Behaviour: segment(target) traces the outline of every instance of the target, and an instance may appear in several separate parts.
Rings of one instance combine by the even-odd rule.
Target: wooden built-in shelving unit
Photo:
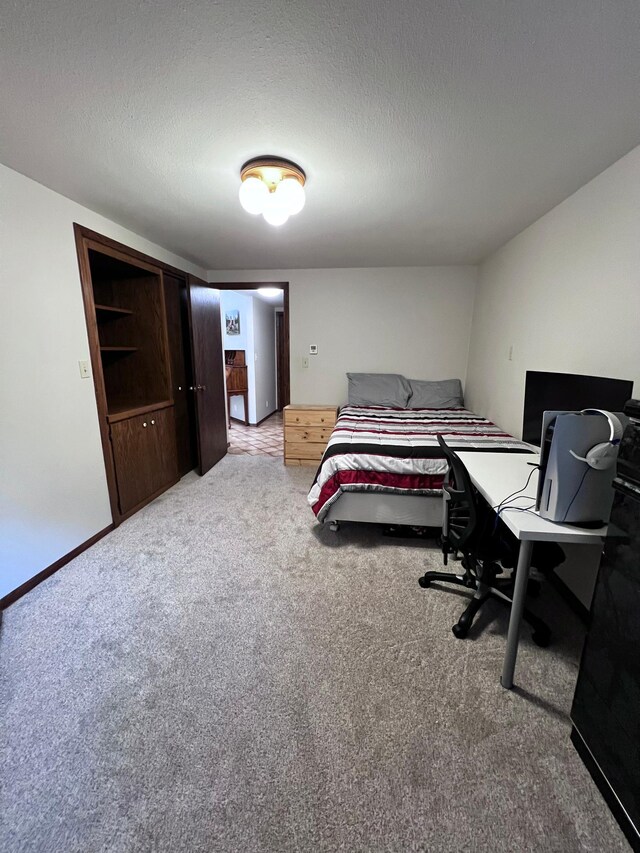
[[[95,304],[95,309],[98,315],[107,319],[112,318],[116,318],[133,314],[132,310],[119,307],[99,304]]]
[[[122,419],[127,413],[131,416],[172,401],[172,393],[165,318],[162,276],[159,269],[90,249],[89,253],[95,313],[106,398],[107,416]]]
[[[116,525],[151,501],[197,465],[201,475],[227,453],[219,293],[200,280],[75,223],[75,234],[106,475],[113,520]]]

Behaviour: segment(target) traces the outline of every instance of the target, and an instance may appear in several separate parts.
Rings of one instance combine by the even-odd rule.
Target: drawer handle
[[[155,420],[152,419],[151,422],[152,425],[155,425]]]
[[[147,422],[143,422],[142,426],[145,428],[147,427]]]

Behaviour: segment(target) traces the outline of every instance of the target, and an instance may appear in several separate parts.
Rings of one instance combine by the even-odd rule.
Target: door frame
[[[214,287],[222,291],[229,291],[256,290],[261,287],[276,287],[283,290],[284,335],[284,350],[283,354],[284,370],[284,398],[282,402],[282,408],[290,403],[290,327],[289,304],[289,281],[255,281],[253,282],[209,282],[209,286]]]
[[[284,369],[281,368],[284,363],[284,353],[285,347],[284,342],[285,338],[284,331],[284,311],[276,308],[275,312],[276,336],[276,403],[278,412],[282,412],[285,398],[285,382]]]

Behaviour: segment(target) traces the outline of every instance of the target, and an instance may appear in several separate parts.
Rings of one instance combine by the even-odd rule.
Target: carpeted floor
[[[2,851],[123,851],[240,851],[518,851],[623,851],[627,844],[570,743],[568,715],[582,636],[578,624],[550,590],[539,600],[560,638],[554,648],[539,650],[524,631],[513,693],[498,684],[507,615],[497,606],[484,617],[485,630],[462,642],[449,631],[464,605],[460,595],[416,585],[425,565],[440,566],[433,542],[386,540],[375,530],[344,526],[338,535],[317,526],[304,501],[312,470],[286,467],[267,456],[228,456],[202,480],[193,474],[6,611],[0,642],[3,754],[0,841]]]

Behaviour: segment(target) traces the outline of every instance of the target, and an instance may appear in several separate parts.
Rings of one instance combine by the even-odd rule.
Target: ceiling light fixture
[[[239,192],[239,199],[244,210],[253,215],[261,214],[268,223],[274,226],[279,226],[285,223],[289,217],[300,212],[305,205],[305,191],[306,175],[298,165],[290,161],[270,156],[263,156],[247,161],[241,169],[241,184]]]
[[[274,287],[260,287],[257,292],[262,295],[266,297],[278,297],[283,293],[282,289]]]

